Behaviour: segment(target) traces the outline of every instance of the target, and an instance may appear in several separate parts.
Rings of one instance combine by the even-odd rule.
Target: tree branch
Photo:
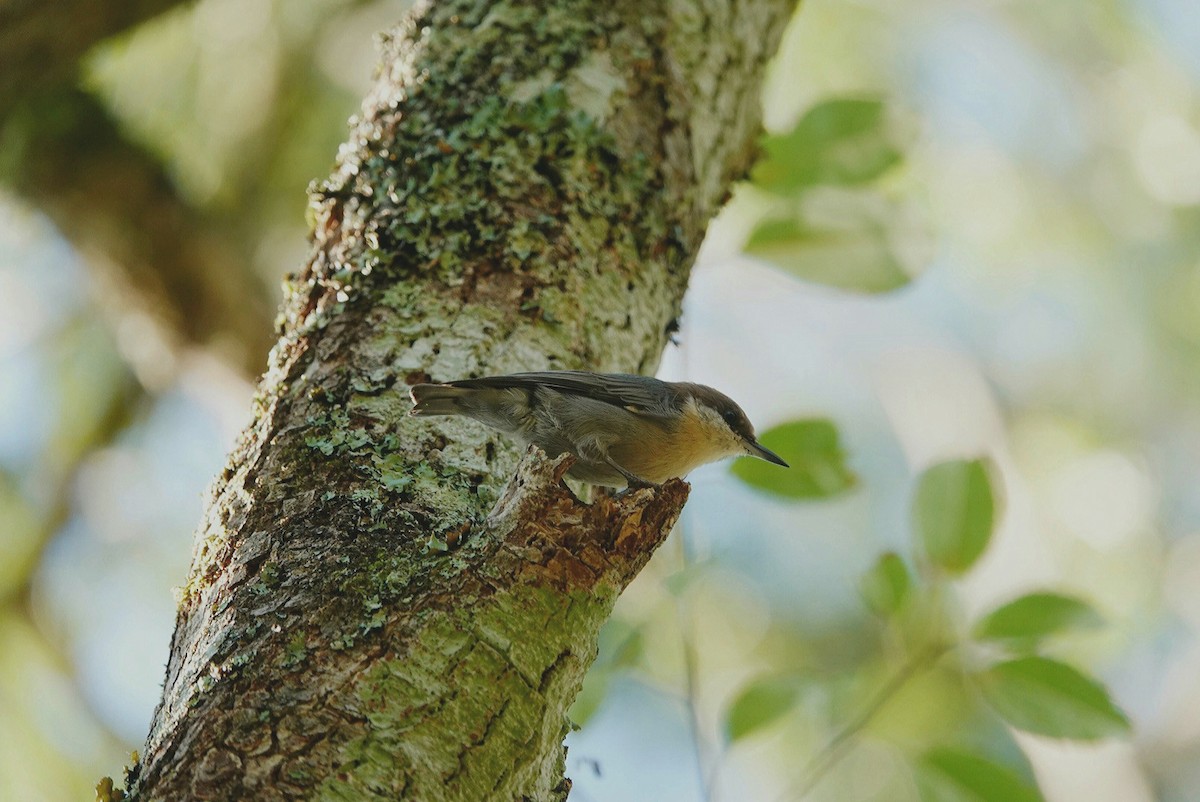
[[[38,0],[8,0],[0,8],[0,107],[7,107],[13,98],[74,81],[79,60],[100,41],[137,25],[173,7],[183,4],[184,0],[128,0],[124,2],[98,4],[90,0],[60,0],[51,4]]]
[[[758,116],[735,120],[748,106],[793,5],[789,2],[734,3],[579,0],[536,4],[448,0],[422,6],[387,43],[383,71],[331,178],[313,196],[313,253],[284,300],[282,332],[257,396],[256,415],[213,490],[181,603],[161,705],[154,718],[135,792],[146,799],[562,799],[566,716],[615,597],[667,534],[687,493],[682,482],[582,506],[556,483],[565,465],[532,458],[509,480],[521,455],[470,420],[409,418],[406,389],[412,383],[523,369],[653,370],[678,313],[687,275],[705,227],[751,154]]]
[[[178,3],[166,0],[112,4],[74,3],[78,8],[65,25],[62,5],[20,1],[0,11],[0,181],[44,213],[97,270],[105,304],[123,313],[128,302],[156,323],[167,346],[190,344],[213,346],[246,375],[256,375],[262,370],[262,354],[271,344],[269,292],[254,276],[236,240],[180,198],[158,160],[125,139],[111,116],[94,97],[76,88],[79,60],[95,43]]]

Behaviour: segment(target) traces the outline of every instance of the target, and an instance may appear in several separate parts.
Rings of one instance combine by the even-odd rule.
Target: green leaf
[[[1021,642],[1025,645],[1032,647],[1042,638],[1069,628],[1097,626],[1102,623],[1101,617],[1086,603],[1074,598],[1054,593],[1038,592],[1023,596],[999,607],[988,614],[975,625],[973,635],[976,639]]]
[[[982,460],[943,462],[926,470],[919,479],[914,506],[916,528],[925,551],[934,564],[954,572],[963,572],[970,568],[986,549],[993,531],[995,520],[995,499],[986,462]]]
[[[609,620],[601,630],[598,647],[598,659],[593,665],[598,669],[610,670],[616,668],[624,668],[636,665],[641,659],[644,652],[644,637],[642,628],[620,618],[614,618]]]
[[[733,474],[753,487],[783,497],[795,499],[810,499],[830,497],[853,486],[857,479],[847,467],[835,425],[827,419],[806,419],[787,423],[771,428],[762,434],[759,441],[784,459],[791,467],[785,468],[754,458],[738,459],[732,466]]]
[[[821,102],[809,110],[790,132],[765,137],[762,144],[763,155],[751,172],[752,181],[761,188],[777,194],[788,195],[818,184],[859,184],[871,181],[901,161],[902,155],[894,143],[882,102],[876,99],[858,99],[840,98]]]
[[[779,719],[794,707],[799,691],[797,679],[789,677],[765,677],[753,681],[743,688],[726,711],[724,718],[724,730],[727,740],[732,743],[765,728]]]
[[[711,560],[701,560],[694,562],[690,562],[684,567],[676,570],[664,579],[664,584],[669,593],[677,597],[683,596],[696,581],[710,574],[712,569]]]
[[[1042,735],[1080,740],[1092,740],[1127,733],[1130,728],[1129,720],[1112,702],[1105,688],[1095,680],[1060,662],[1043,657],[1031,656],[998,664],[975,677],[986,700],[1012,727]]]
[[[766,260],[804,280],[857,292],[883,293],[905,286],[926,260],[928,250],[924,228],[910,211],[874,193],[821,188],[808,193],[791,216],[768,218],[759,222],[752,231],[744,249],[746,253]]]
[[[940,748],[923,755],[915,769],[922,802],[1042,802],[1043,798],[1039,791],[1027,783],[1023,777],[1009,768],[978,755],[950,748]]]
[[[880,616],[890,616],[901,608],[907,599],[911,588],[911,578],[903,560],[895,553],[889,552],[882,555],[860,580],[860,594],[870,610]]]

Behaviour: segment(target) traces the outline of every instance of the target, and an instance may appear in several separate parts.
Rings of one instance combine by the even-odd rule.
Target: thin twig
[[[693,622],[686,601],[681,593],[675,596],[676,612],[679,627],[684,668],[684,702],[687,708],[689,725],[695,756],[698,777],[704,802],[716,802],[715,778],[716,769],[707,740],[704,736],[699,711],[699,660],[693,637]],[[686,516],[682,516],[675,534],[679,572],[686,572],[692,565],[686,541]]]
[[[931,666],[946,650],[945,646],[935,645],[919,651],[875,693],[870,702],[853,718],[842,727],[808,763],[802,773],[800,783],[778,800],[801,800],[811,793],[827,773],[844,755],[853,740],[914,676]]]

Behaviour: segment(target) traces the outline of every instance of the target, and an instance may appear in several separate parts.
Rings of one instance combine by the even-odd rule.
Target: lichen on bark
[[[213,488],[181,601],[162,703],[155,717],[134,791],[147,799],[562,799],[565,718],[615,597],[666,535],[687,493],[681,482],[585,506],[559,485],[563,464],[521,456],[511,445],[467,420],[407,418],[406,386],[423,381],[544,368],[651,371],[671,331],[705,225],[748,160],[757,120],[728,119],[727,133],[693,150],[704,110],[743,109],[790,12],[791,3],[448,2],[422,6],[386,41],[383,68],[330,178],[312,190],[313,250],[305,269],[289,280],[275,347],[255,401],[255,415]],[[723,53],[721,81],[699,81],[694,50]],[[695,35],[738,41],[717,47],[672,31],[681,14]],[[720,27],[732,9],[739,9],[736,26]],[[691,43],[686,60],[673,51]]]

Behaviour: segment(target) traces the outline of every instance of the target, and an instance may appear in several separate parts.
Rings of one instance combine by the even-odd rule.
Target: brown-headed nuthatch
[[[667,382],[639,375],[590,373],[579,370],[525,373],[412,386],[413,416],[463,415],[493,427],[526,445],[534,444],[553,457],[570,452],[577,460],[567,475],[587,483],[612,487],[655,485],[684,475],[698,466],[727,456],[754,456],[785,467],[788,463],[756,441],[753,429],[742,409],[729,397],[707,386],[684,382]]]

